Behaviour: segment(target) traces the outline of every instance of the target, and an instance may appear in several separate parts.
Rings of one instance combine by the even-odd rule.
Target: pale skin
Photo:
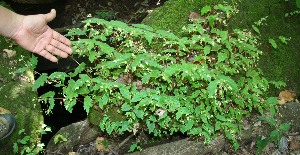
[[[58,60],[56,56],[63,57],[61,58],[66,58],[72,53],[72,49],[70,47],[71,41],[62,35],[50,28],[47,23],[53,20],[56,16],[56,12],[53,8],[50,13],[45,14],[31,15],[26,16],[15,13],[1,6],[0,7],[0,35],[14,39],[20,46],[29,51],[40,55],[45,58],[53,62],[57,62]]]

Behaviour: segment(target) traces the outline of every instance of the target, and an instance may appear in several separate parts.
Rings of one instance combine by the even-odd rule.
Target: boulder
[[[13,42],[6,38],[0,37],[0,94],[1,98],[0,103],[0,107],[4,108],[10,111],[15,116],[17,124],[15,130],[11,135],[0,142],[0,154],[4,154],[8,155],[13,154],[13,146],[17,141],[22,139],[26,136],[30,136],[30,143],[29,141],[24,145],[18,144],[20,151],[23,147],[30,146],[40,143],[41,138],[41,134],[37,131],[42,129],[42,125],[44,124],[44,121],[41,107],[37,99],[37,91],[32,91],[32,87],[34,80],[34,74],[32,69],[29,69],[22,74],[13,74],[17,69],[25,66],[26,61],[31,57],[31,53],[13,44]],[[25,131],[21,134],[18,134],[20,130]]]
[[[67,126],[62,128],[52,137],[47,146],[45,152],[46,155],[59,154],[67,154],[70,152],[75,152],[82,151],[82,152],[86,151],[91,152],[90,148],[91,149],[94,149],[94,145],[93,143],[97,137],[99,133],[99,131],[98,131],[92,127],[91,126],[87,120],[84,120],[79,122],[71,124]],[[87,144],[89,145],[89,142],[91,145],[87,147],[81,148],[80,147]]]

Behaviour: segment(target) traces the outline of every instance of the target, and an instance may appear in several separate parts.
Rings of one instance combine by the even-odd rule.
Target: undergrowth
[[[204,136],[207,142],[218,135],[223,133],[233,144],[236,150],[239,146],[236,135],[240,129],[241,117],[248,116],[253,112],[263,113],[268,110],[274,115],[277,99],[273,97],[269,98],[265,95],[271,83],[276,85],[276,82],[269,82],[258,67],[258,61],[262,52],[257,48],[259,38],[247,30],[235,29],[231,31],[225,30],[227,21],[236,10],[230,6],[219,4],[213,7],[206,6],[201,11],[198,18],[193,19],[192,23],[183,27],[183,37],[179,37],[169,32],[162,30],[154,30],[149,26],[141,24],[128,25],[119,21],[108,21],[96,18],[90,18],[84,21],[85,25],[82,29],[71,29],[68,34],[73,43],[74,55],[85,57],[87,61],[79,63],[77,68],[70,72],[55,72],[51,74],[42,73],[33,86],[34,90],[42,86],[46,83],[53,83],[63,91],[59,92],[50,91],[40,96],[44,102],[49,104],[49,114],[54,106],[55,95],[60,94],[63,98],[63,104],[70,113],[75,104],[82,104],[88,114],[92,109],[96,109],[103,114],[99,123],[99,128],[109,134],[123,134],[127,132],[135,132],[144,131],[155,136],[171,135],[177,132],[185,133],[191,136]],[[118,114],[123,115],[122,119],[113,119],[110,109],[114,109]]]

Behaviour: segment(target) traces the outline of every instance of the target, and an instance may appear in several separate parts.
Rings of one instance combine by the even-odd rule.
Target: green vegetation
[[[260,116],[259,119],[268,123],[271,127],[275,128],[275,129],[271,131],[269,137],[264,138],[260,139],[257,140],[257,147],[256,154],[261,154],[262,150],[266,147],[268,143],[272,142],[276,142],[274,143],[278,144],[280,140],[281,139],[284,132],[289,130],[291,125],[287,123],[285,123],[278,125],[273,117],[267,117],[269,116],[264,117]]]
[[[30,136],[32,141],[35,140],[35,144],[41,139],[40,135],[31,132],[31,131],[39,129],[43,123],[42,111],[40,105],[36,99],[37,97],[37,92],[31,90],[34,78],[33,77],[33,70],[31,69],[25,70],[23,74],[15,74],[16,68],[24,67],[26,62],[28,61],[31,54],[18,46],[14,45],[11,40],[1,37],[0,38],[0,95],[1,97],[0,106],[12,112],[15,116],[17,122],[17,126],[14,133],[7,138],[1,141],[0,142],[1,147],[0,152],[7,154],[13,154],[13,145],[20,137],[17,131],[21,129],[25,129],[26,135]],[[9,50],[16,51],[16,55],[9,58],[3,49],[7,49]]]
[[[101,113],[96,122],[100,129],[109,134],[123,134],[128,131],[136,134],[141,131],[145,131],[155,136],[170,135],[179,132],[197,136],[204,136],[207,142],[220,134],[225,134],[227,138],[233,142],[235,149],[239,146],[235,137],[240,128],[240,123],[243,116],[249,116],[251,112],[259,112],[270,111],[274,115],[277,98],[267,98],[266,93],[271,83],[276,85],[281,83],[268,81],[257,66],[261,52],[257,47],[259,38],[248,31],[235,29],[231,32],[224,30],[224,26],[235,9],[227,5],[218,4],[211,8],[207,7],[201,11],[205,18],[194,19],[192,24],[187,24],[183,29],[181,38],[170,32],[162,30],[155,30],[149,26],[141,24],[128,25],[119,21],[106,21],[102,19],[92,18],[84,21],[85,25],[83,29],[73,29],[67,34],[73,39],[73,47],[76,55],[87,58],[87,62],[78,63],[78,67],[73,71],[68,73],[62,72],[55,72],[51,74],[42,73],[35,83],[32,89],[36,89],[47,83],[54,83],[56,87],[61,88],[62,92],[55,93],[51,91],[44,94],[40,97],[44,102],[49,104],[49,113],[54,106],[54,101],[58,95],[62,94],[65,108],[71,113],[74,105],[80,102],[89,115],[93,115],[93,110]],[[123,117],[114,118],[113,113],[117,113]],[[112,108],[116,112],[111,112]]]
[[[14,148],[13,152],[16,154],[25,155],[36,155],[44,150],[44,144],[42,143],[37,143],[35,139],[25,133],[25,129],[21,129],[18,134],[21,136],[25,136],[20,139],[16,140],[18,141],[14,143],[13,150]],[[46,134],[46,132],[51,132],[51,129],[45,125],[43,125],[41,130],[39,130],[31,131],[31,134],[37,135]]]

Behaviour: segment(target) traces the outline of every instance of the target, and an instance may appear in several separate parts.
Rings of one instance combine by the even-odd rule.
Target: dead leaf
[[[278,103],[281,104],[281,105],[286,103],[287,102],[293,101],[294,99],[294,94],[291,92],[287,90],[283,90],[285,91],[281,91],[278,97]]]
[[[298,139],[297,136],[293,136],[291,137],[290,138],[290,149],[293,150],[298,150],[300,148],[300,144]]]
[[[16,55],[16,51],[7,49],[3,49],[3,51],[7,53],[7,57],[10,58],[15,56]]]
[[[9,114],[12,113],[8,110],[1,107],[0,108],[0,114]]]
[[[96,140],[95,145],[96,143],[95,147],[97,151],[102,152],[109,152],[109,150],[106,145],[106,141],[108,141],[103,137],[97,137]]]

